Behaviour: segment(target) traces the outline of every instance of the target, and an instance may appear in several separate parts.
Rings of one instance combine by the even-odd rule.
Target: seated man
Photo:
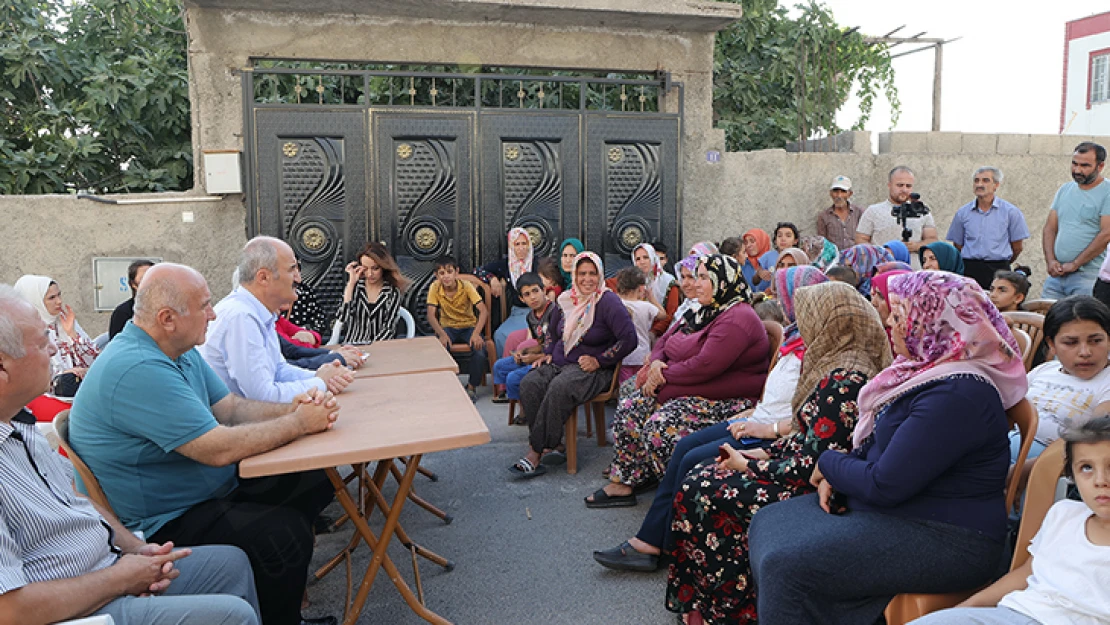
[[[331,501],[333,491],[322,471],[237,480],[236,463],[306,435],[329,429],[338,416],[332,395],[314,390],[283,404],[247,400],[232,394],[194,348],[203,342],[208,323],[214,317],[209,290],[201,274],[188,267],[164,262],[149,270],[137,293],[134,319],[94,363],[74,403],[70,419],[70,444],[99,479],[101,487],[125,526],[158,542],[171,541],[180,545],[228,544],[245,550],[254,572],[262,618],[265,625],[296,625],[301,622],[300,606],[314,543],[312,522]],[[334,623],[333,617],[318,622]]]
[[[50,381],[50,360],[56,349],[37,313],[7,285],[0,285],[0,622],[37,625],[96,614],[110,615],[118,625],[222,624],[257,625],[259,621],[254,581],[246,556],[236,547],[214,546],[175,550],[172,543],[148,544],[136,538],[110,514],[72,492],[72,471],[39,435],[33,418],[22,407],[44,390]]]
[[[109,339],[113,338],[122,331],[125,324],[133,318],[134,295],[146,271],[155,264],[152,260],[140,259],[129,264],[128,271],[128,284],[131,291],[132,297],[116,307],[111,315],[108,333]]]
[[[470,345],[468,370],[469,374],[466,391],[472,401],[476,399],[476,390],[487,368],[487,356],[482,331],[489,313],[481,296],[473,285],[460,279],[458,262],[452,256],[441,256],[435,263],[436,281],[432,283],[427,296],[427,319],[442,344],[450,351],[452,344],[466,344]],[[476,306],[479,314],[473,313]]]
[[[199,351],[208,364],[233,393],[248,399],[271,402],[288,403],[297,395],[314,388],[320,391],[341,392],[353,378],[350,370],[336,362],[322,366],[314,372],[289,365],[282,356],[275,324],[280,310],[297,299],[295,285],[300,282],[299,265],[291,248],[279,239],[261,236],[250,240],[243,249],[237,271],[240,286],[215,306],[216,320]]]

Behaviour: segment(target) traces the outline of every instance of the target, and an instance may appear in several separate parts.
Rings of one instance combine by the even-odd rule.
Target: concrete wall
[[[879,154],[871,154],[869,133],[859,132],[803,146],[808,150],[827,149],[831,152],[768,150],[744,153],[725,153],[716,165],[707,164],[703,155],[692,181],[687,180],[687,193],[702,196],[695,208],[685,207],[683,238],[686,246],[704,239],[718,241],[757,226],[770,232],[778,221],[793,221],[804,234],[815,234],[816,212],[829,206],[828,185],[835,175],[843,174],[853,179],[853,202],[866,206],[887,198],[886,175],[894,166],[907,165],[916,172],[916,189],[933,212],[942,240],[957,209],[973,199],[971,178],[975,169],[986,164],[1001,168],[1005,178],[998,194],[1023,209],[1031,234],[1019,261],[1034,268],[1033,293],[1038,293],[1045,274],[1040,237],[1054,193],[1060,185],[1070,180],[1070,156],[1075,145],[1088,137],[1049,135],[1000,135],[949,133],[885,133],[879,136]],[[1110,136],[1093,139],[1110,146]]]
[[[107,330],[111,312],[94,313],[95,296],[92,258],[100,256],[152,256],[190,265],[203,273],[217,297],[227,293],[239,250],[245,242],[245,208],[238,197],[213,202],[157,203],[126,205],[106,205],[65,195],[43,196],[0,196],[0,222],[5,225],[6,251],[0,259],[0,282],[12,284],[23,274],[42,274],[54,278],[62,288],[64,301],[73,307],[82,326],[93,336]],[[119,199],[142,199],[190,198],[190,194],[159,194],[143,196],[110,196]],[[183,223],[182,211],[191,211],[194,216],[194,223]]]

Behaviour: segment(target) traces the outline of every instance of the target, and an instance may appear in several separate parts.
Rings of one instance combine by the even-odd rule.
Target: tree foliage
[[[885,46],[868,44],[860,32],[838,26],[828,8],[816,2],[796,6],[797,17],[793,16],[775,0],[723,0],[742,4],[744,14],[741,20],[717,35],[714,75],[714,112],[718,126],[726,131],[729,150],[749,150],[782,147],[785,143],[843,131],[836,123],[836,115],[848,99],[855,84],[860,104],[860,116],[850,128],[857,131],[870,119],[876,97],[883,96],[891,103],[894,123],[897,119],[899,102],[889,55]]]
[[[179,190],[191,186],[192,166],[186,50],[187,42],[178,0],[4,0],[0,5],[0,177],[0,194]]]

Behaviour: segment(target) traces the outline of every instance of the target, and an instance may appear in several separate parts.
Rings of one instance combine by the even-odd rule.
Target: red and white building
[[[1065,134],[1095,136],[1110,136],[1110,12],[1106,12],[1067,22],[1065,34],[1062,105],[1060,119],[1060,133]]]

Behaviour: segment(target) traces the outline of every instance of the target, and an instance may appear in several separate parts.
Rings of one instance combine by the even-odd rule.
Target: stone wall
[[[107,330],[111,312],[94,312],[95,295],[92,258],[97,257],[151,256],[192,266],[204,274],[217,297],[226,294],[239,251],[245,242],[245,208],[238,196],[217,201],[192,201],[177,203],[155,203],[166,199],[195,197],[188,194],[108,196],[113,199],[153,199],[151,204],[108,205],[64,195],[32,196],[0,196],[0,222],[5,225],[6,251],[0,259],[0,282],[12,284],[23,274],[42,274],[54,278],[62,288],[64,301],[73,307],[82,326],[93,336]],[[193,213],[194,222],[184,223],[181,214],[186,211]]]
[[[709,164],[702,154],[695,175],[686,181],[687,194],[704,195],[697,208],[685,207],[683,240],[687,246],[700,240],[737,236],[750,227],[760,227],[770,232],[778,221],[793,221],[804,234],[814,234],[816,213],[829,205],[828,186],[834,175],[845,174],[853,180],[853,202],[865,206],[887,198],[886,173],[896,165],[907,165],[916,172],[916,189],[933,212],[942,240],[957,209],[973,199],[971,177],[977,167],[990,164],[1003,170],[1004,180],[997,194],[1023,209],[1031,235],[1018,262],[1034,268],[1032,294],[1039,294],[1041,282],[1046,275],[1040,237],[1054,193],[1060,185],[1070,180],[1070,156],[1076,144],[1088,138],[1053,135],[968,134],[943,132],[884,133],[879,136],[879,153],[872,154],[870,133],[856,132],[791,148],[798,151],[772,150],[723,154],[719,163]],[[1093,138],[1104,145],[1110,145],[1110,137]]]

